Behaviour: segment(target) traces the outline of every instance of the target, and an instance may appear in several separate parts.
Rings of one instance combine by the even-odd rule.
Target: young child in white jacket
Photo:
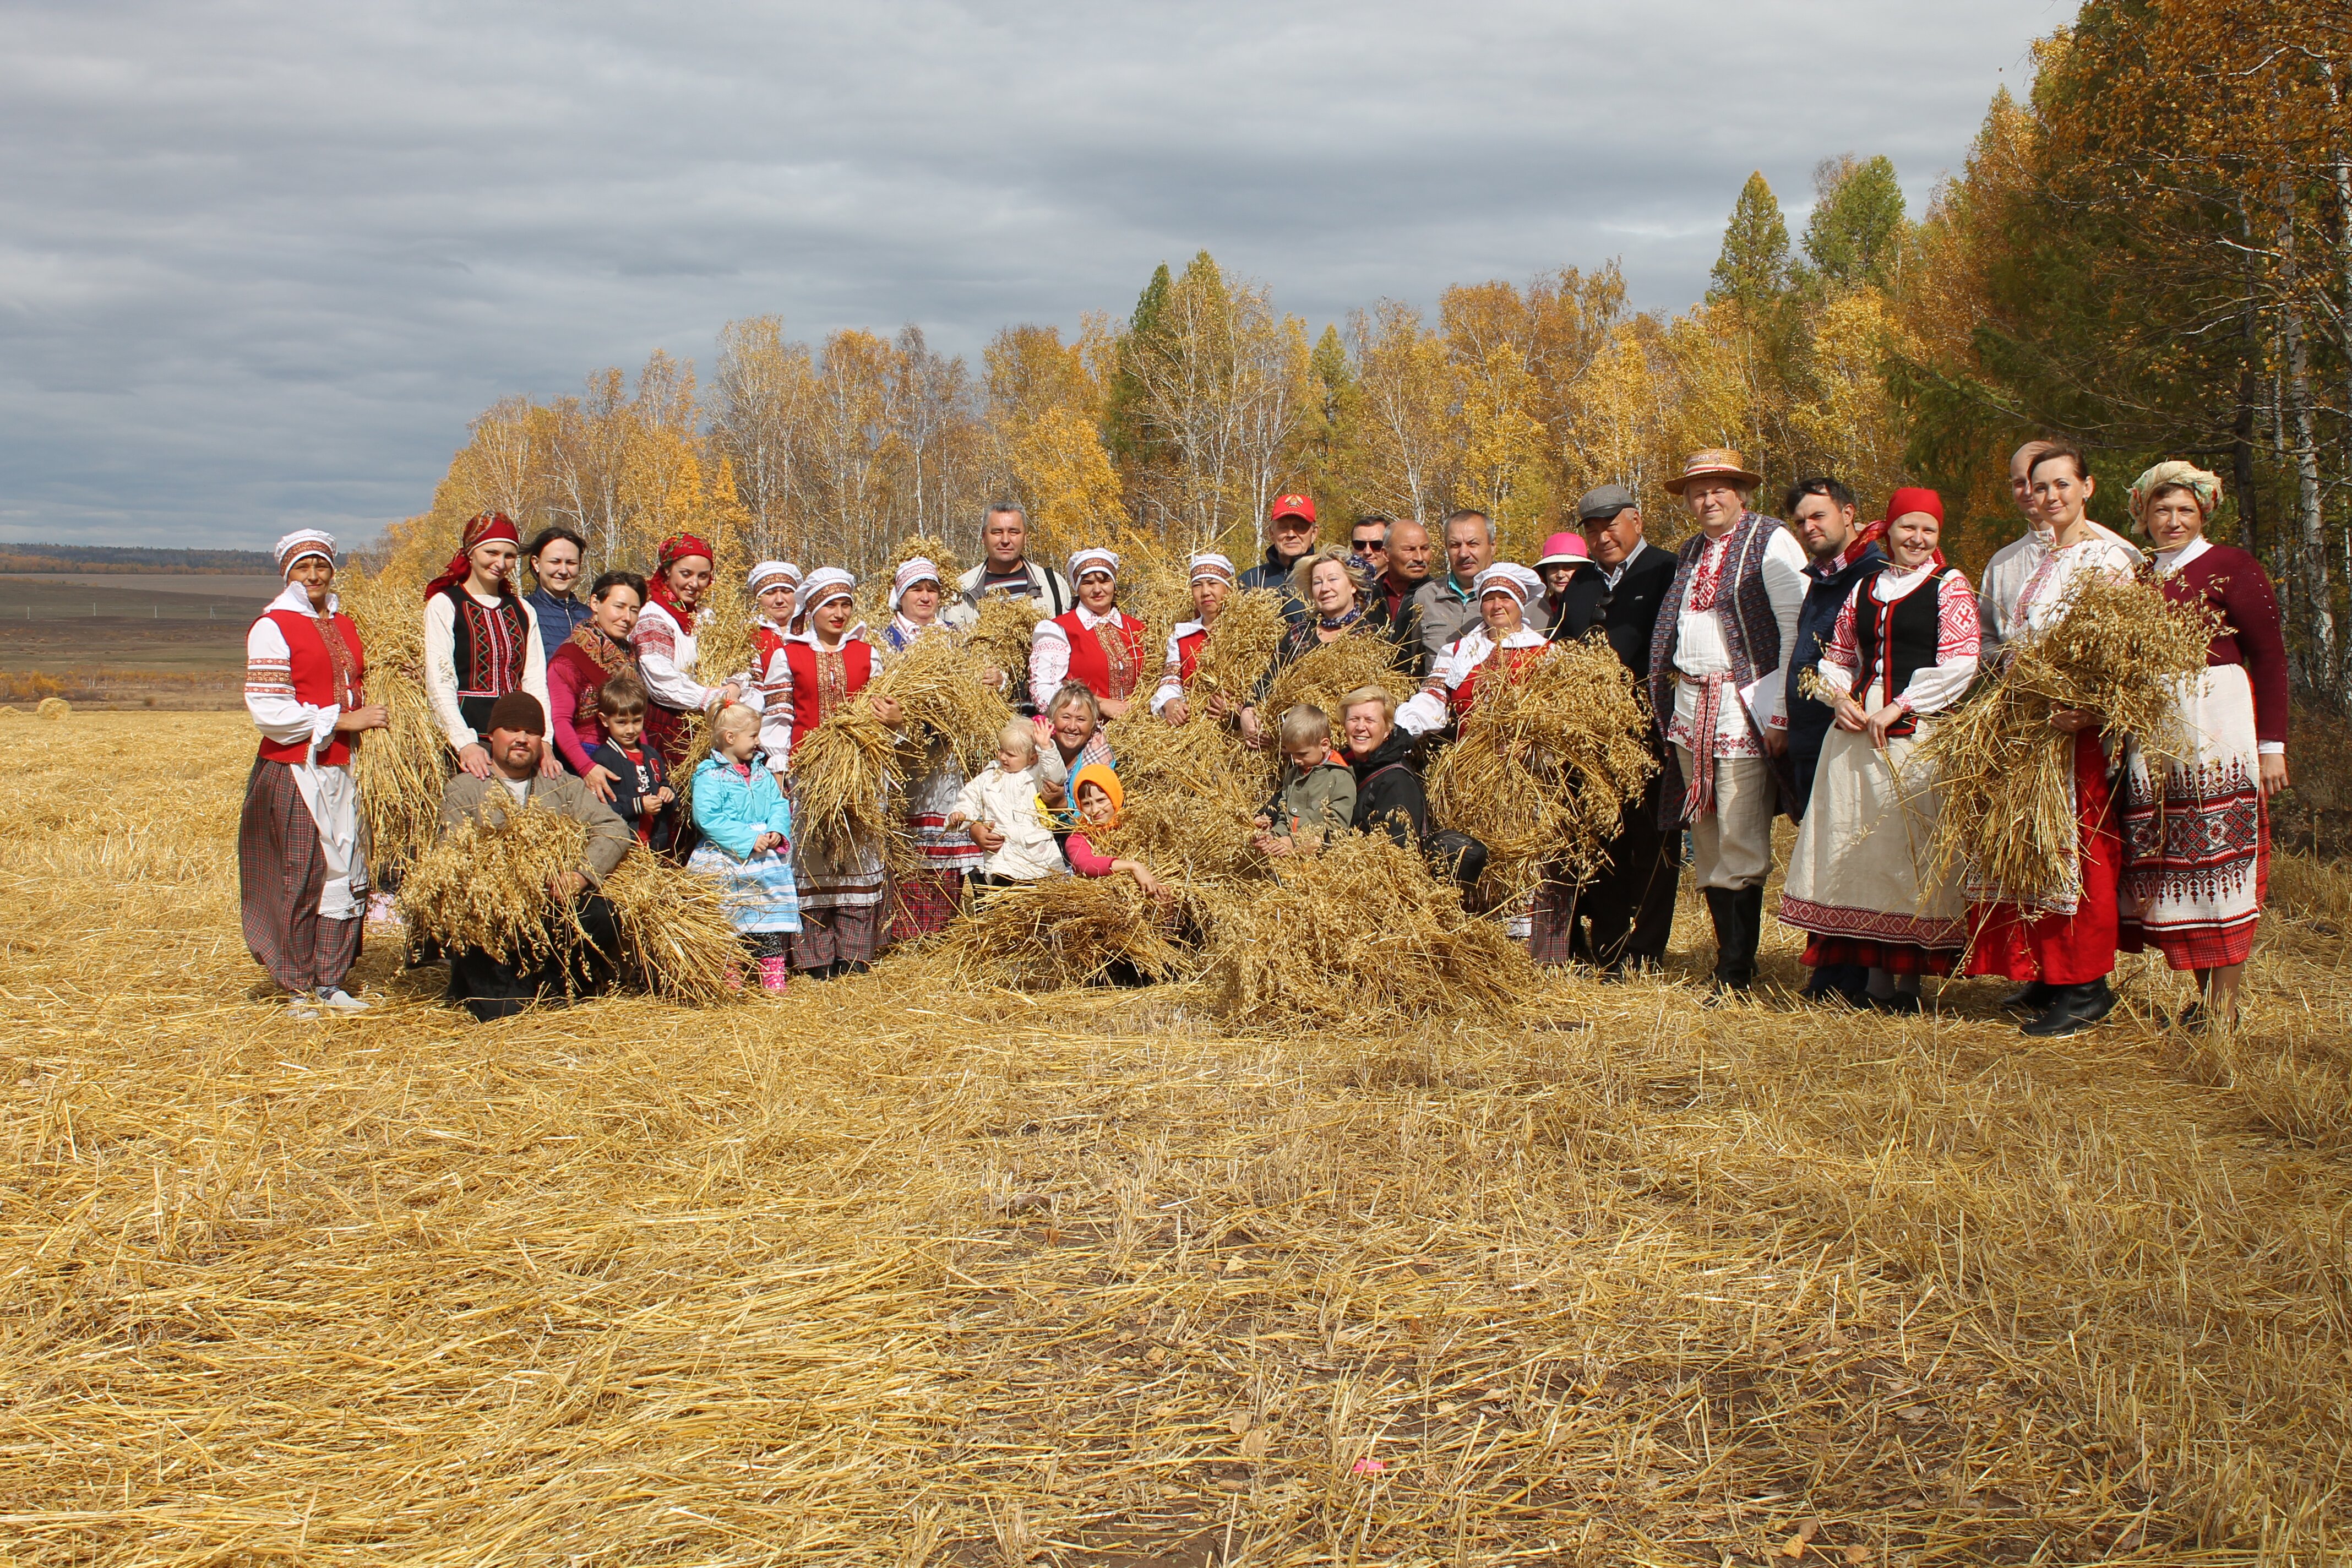
[[[971,824],[973,839],[985,849],[988,837],[1001,839],[971,879],[984,888],[1036,880],[1066,871],[1062,853],[1039,807],[1036,773],[1037,746],[1034,727],[1025,721],[1015,721],[1002,731],[995,762],[963,785],[945,823],[947,830]]]

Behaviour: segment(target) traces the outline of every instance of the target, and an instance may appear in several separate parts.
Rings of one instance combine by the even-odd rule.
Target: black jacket
[[[1576,567],[1566,589],[1556,600],[1548,592],[1540,601],[1551,620],[1546,637],[1554,642],[1579,639],[1597,626],[1605,626],[1604,616],[1612,597],[1597,566]]]
[[[1652,634],[1675,575],[1676,559],[1675,552],[1646,543],[1639,554],[1629,563],[1613,589],[1609,589],[1601,616],[1606,637],[1622,662],[1639,683],[1648,681]]]
[[[618,745],[607,740],[590,749],[590,760],[614,773],[612,809],[635,832],[651,817],[649,835],[641,840],[657,853],[668,851],[674,841],[678,816],[678,802],[648,809],[647,798],[671,784],[667,762],[657,747],[646,741],[638,746],[642,762],[634,764]]]
[[[1367,758],[1349,757],[1357,783],[1357,795],[1351,826],[1360,831],[1384,830],[1398,845],[1415,848],[1427,831],[1427,798],[1423,778],[1411,760],[1412,739],[1402,730],[1396,730]]]
[[[1261,704],[1281,670],[1323,645],[1318,636],[1317,617],[1311,616],[1290,626],[1282,636],[1267,668],[1261,675],[1249,700],[1252,705]],[[1403,645],[1389,618],[1385,597],[1375,592],[1363,613],[1360,635],[1385,637],[1393,646],[1392,666],[1418,680],[1423,678],[1417,660],[1418,647]],[[1417,639],[1417,622],[1409,605],[1404,620]],[[1262,720],[1276,719],[1278,715],[1261,715]]]
[[[1808,591],[1800,612],[1785,694],[1790,766],[1795,789],[1795,816],[1801,818],[1809,803],[1815,770],[1835,712],[1831,706],[1800,694],[1801,672],[1816,667],[1832,635],[1840,608],[1858,583],[1874,576],[1889,563],[1874,542],[1839,572],[1824,573],[1817,563],[1807,565]]]
[[[1273,589],[1281,595],[1283,610],[1286,620],[1295,626],[1308,617],[1306,607],[1290,588],[1290,574],[1297,562],[1282,558],[1272,546],[1267,545],[1259,563],[1243,572],[1238,581],[1240,590]]]

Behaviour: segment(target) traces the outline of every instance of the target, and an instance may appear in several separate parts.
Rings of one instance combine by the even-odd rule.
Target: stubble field
[[[1711,1012],[1683,984],[1607,987],[1564,976],[1507,1016],[1447,1018],[1398,1033],[1225,1032],[1181,988],[1037,996],[952,985],[919,952],[787,998],[702,1013],[625,998],[478,1027],[375,942],[359,973],[380,1006],[361,1019],[302,1025],[273,1013],[236,931],[234,822],[252,743],[241,714],[0,716],[23,793],[1,847],[0,1528],[18,1563],[1226,1563],[2325,1562],[2352,1546],[2343,1461],[2352,1447],[2352,875],[2284,857],[2240,1037],[2200,1046],[2154,1026],[2174,982],[2126,960],[2128,1020],[2074,1042],[2024,1042],[1975,982],[1916,1021],[1802,1010],[1782,999]],[[1676,959],[1695,973],[1706,922],[1689,906]],[[1767,980],[1793,984],[1796,946],[1775,933]]]

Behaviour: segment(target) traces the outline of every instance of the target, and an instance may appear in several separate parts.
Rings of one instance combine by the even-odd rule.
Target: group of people
[[[2276,600],[2255,560],[2203,536],[2221,496],[2218,479],[2184,462],[2158,464],[2131,488],[2129,510],[2153,556],[2084,515],[2095,482],[2077,446],[2037,440],[2017,451],[2011,487],[2027,526],[1973,588],[1939,550],[1944,508],[1934,490],[1897,489],[1873,520],[1832,477],[1790,485],[1778,520],[1754,510],[1760,478],[1735,450],[1697,451],[1666,484],[1697,526],[1675,551],[1649,544],[1636,497],[1617,484],[1589,489],[1530,567],[1497,560],[1493,521],[1465,509],[1431,531],[1410,519],[1357,518],[1345,546],[1321,544],[1311,497],[1286,494],[1269,510],[1264,557],[1244,571],[1213,552],[1190,557],[1192,614],[1158,646],[1119,602],[1122,562],[1110,549],[1080,549],[1061,571],[1030,559],[1021,509],[988,509],[981,563],[951,579],[924,558],[897,568],[878,629],[859,620],[851,573],[762,561],[745,584],[760,607],[747,668],[711,669],[700,657],[716,552],[690,534],[663,540],[649,575],[606,570],[581,591],[583,541],[559,527],[527,541],[503,514],[475,517],[424,597],[425,689],[451,756],[444,825],[504,802],[530,802],[586,821],[589,850],[561,888],[593,940],[611,925],[595,890],[631,849],[669,856],[723,884],[745,951],[738,983],[768,988],[866,969],[885,945],[933,931],[997,888],[1057,875],[1126,877],[1155,894],[1163,873],[1096,842],[1125,807],[1107,722],[1129,716],[1224,726],[1284,760],[1253,842],[1278,864],[1351,830],[1386,834],[1468,882],[1478,847],[1433,830],[1420,763],[1476,706],[1481,680],[1581,637],[1604,641],[1648,699],[1656,776],[1620,816],[1598,875],[1548,879],[1521,916],[1537,962],[1587,963],[1612,978],[1662,963],[1686,862],[1712,921],[1717,992],[1753,985],[1778,816],[1800,824],[1777,918],[1806,934],[1807,994],[1909,1013],[1926,974],[2006,974],[2031,1035],[2070,1034],[2106,1016],[2115,953],[2152,946],[2200,979],[2195,1016],[2231,1016],[2267,877],[2266,799],[2285,783],[2286,671]],[[2102,738],[2099,714],[2055,714],[2071,751],[2080,841],[2065,895],[2036,903],[1937,873],[1923,852],[1939,808],[1920,742],[2011,650],[2058,624],[2081,582],[2142,574],[2222,616],[2203,678],[2178,692],[2199,754],[2168,764]],[[287,589],[250,631],[247,703],[262,735],[239,836],[247,945],[302,1012],[364,1008],[345,988],[369,888],[350,759],[384,710],[365,700],[363,650],[332,595],[334,541],[307,529],[278,543]],[[812,843],[793,827],[793,755],[814,729],[855,702],[894,729],[905,717],[872,683],[891,658],[928,637],[964,638],[990,595],[1029,599],[1039,611],[1024,669],[989,670],[1017,712],[986,769],[966,778],[952,737],[933,735],[905,795],[918,868],[887,868],[879,843]],[[1369,637],[1420,689],[1403,703],[1378,683],[1346,694],[1337,710],[1260,710],[1284,665],[1342,637]],[[1276,593],[1286,622],[1271,670],[1246,694],[1196,681],[1202,652],[1234,594]],[[581,980],[527,959],[451,953],[451,997],[490,1017]],[[699,717],[709,743],[687,780]]]

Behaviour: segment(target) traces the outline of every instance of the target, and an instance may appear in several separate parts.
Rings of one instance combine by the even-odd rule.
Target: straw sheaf
[[[1003,694],[982,679],[989,666],[975,658],[964,637],[951,628],[921,637],[900,652],[880,656],[880,669],[868,688],[876,696],[895,700],[903,708],[901,774],[913,778],[925,771],[926,755],[935,744],[946,744],[967,774],[979,771],[992,758],[997,739],[1013,713]]]
[[[1282,595],[1270,589],[1231,592],[1198,651],[1192,677],[1186,686],[1188,705],[1199,705],[1205,697],[1223,696],[1235,709],[1246,704],[1272,660],[1286,628]]]
[[[1107,734],[1127,796],[1120,826],[1105,834],[1105,841],[1160,872],[1194,881],[1264,875],[1265,859],[1250,847],[1252,822],[1272,794],[1276,759],[1271,749],[1248,749],[1232,725],[1195,713],[1182,726],[1171,726],[1139,708],[1108,726]]]
[[[1026,691],[1030,653],[1036,622],[1043,617],[1044,606],[1031,599],[999,594],[982,595],[974,623],[964,631],[965,645],[975,660],[1005,674],[1008,691]]]
[[[1122,963],[1153,981],[1172,981],[1198,961],[1173,942],[1179,917],[1173,905],[1148,899],[1129,878],[1060,876],[1019,887],[992,890],[976,913],[954,924],[940,947],[950,968],[970,979],[1029,991],[1051,991],[1101,984]]]
[[[1410,700],[1418,689],[1410,676],[1396,668],[1396,647],[1382,631],[1360,622],[1346,635],[1311,649],[1277,672],[1258,709],[1261,721],[1268,730],[1289,707],[1303,703],[1321,708],[1328,715],[1334,734],[1340,732],[1343,718],[1339,700],[1349,691],[1365,684],[1382,686],[1401,702]]]
[[[2352,1552],[2352,1255],[2347,1248],[2352,876],[2341,863],[2282,852],[2228,1047],[2150,1026],[2193,992],[2154,958],[2122,959],[2118,1019],[2074,1040],[2021,1040],[1992,980],[1944,986],[1939,1017],[1701,1004],[1713,938],[1687,884],[1663,983],[1538,975],[1513,1006],[1412,1023],[1221,1025],[1194,984],[1013,994],[920,952],[764,1005],[693,1011],[635,994],[475,1026],[373,933],[352,980],[373,1012],[301,1024],[271,1002],[238,938],[234,830],[256,737],[242,714],[98,713],[9,727],[17,810],[0,848],[0,1262],[10,1330],[0,1341],[0,1555],[28,1564],[770,1563],[795,1567],[1205,1561],[1287,1568],[1308,1563],[2330,1564]],[[1766,922],[1765,985],[1800,985],[1801,936]],[[93,769],[92,755],[149,755],[161,766]]]
[[[812,846],[841,858],[852,858],[860,847],[871,847],[904,861],[904,847],[893,850],[892,840],[908,837],[902,813],[893,812],[889,804],[901,742],[898,734],[882,723],[862,694],[835,710],[793,744],[791,758],[793,829]]]
[[[1444,1015],[1472,1017],[1507,1011],[1539,984],[1525,949],[1494,923],[1466,913],[1456,889],[1433,879],[1421,856],[1381,834],[1340,836],[1319,855],[1285,859],[1275,883],[1211,887],[1197,894],[1209,946],[1202,979],[1220,1015],[1236,1026],[1270,1027],[1284,1022],[1347,1024],[1354,1027]]]
[[[573,818],[535,805],[511,810],[494,799],[483,814],[457,826],[410,865],[396,900],[413,943],[480,947],[504,960],[534,959],[572,947],[583,938],[572,902],[556,898],[550,881],[583,865],[587,828]],[[625,982],[664,999],[687,1005],[710,1005],[740,998],[724,982],[743,954],[718,884],[633,848],[598,889],[613,910],[623,951],[614,955]]]
[[[2063,902],[2079,885],[2078,833],[2073,790],[2074,735],[2052,728],[2050,716],[2067,708],[2092,711],[2111,752],[2131,740],[2159,766],[2194,752],[2177,700],[2179,681],[2201,675],[2219,618],[2203,605],[2173,605],[2147,581],[2097,578],[2082,581],[2064,617],[2046,633],[2017,645],[2005,668],[1948,716],[1936,721],[1918,747],[1918,763],[1940,803],[1936,834],[1925,855],[1928,875],[1947,879],[1965,876],[1974,887],[2030,906]]]
[[[1477,891],[1486,908],[1515,907],[1532,895],[1549,875],[1579,884],[1607,866],[1606,847],[1626,803],[1637,797],[1657,765],[1645,742],[1651,725],[1645,704],[1627,670],[1604,641],[1562,641],[1514,668],[1500,664],[1481,673],[1473,707],[1428,773],[1430,805],[1438,826],[1469,834],[1486,845],[1490,858]]]
[[[335,586],[343,613],[352,619],[363,647],[365,697],[386,710],[387,729],[362,736],[353,762],[353,775],[379,879],[396,880],[403,868],[431,847],[437,834],[440,796],[454,761],[446,737],[433,718],[424,684],[423,606],[419,598],[423,581],[389,566],[374,574],[348,570],[338,574]]]

